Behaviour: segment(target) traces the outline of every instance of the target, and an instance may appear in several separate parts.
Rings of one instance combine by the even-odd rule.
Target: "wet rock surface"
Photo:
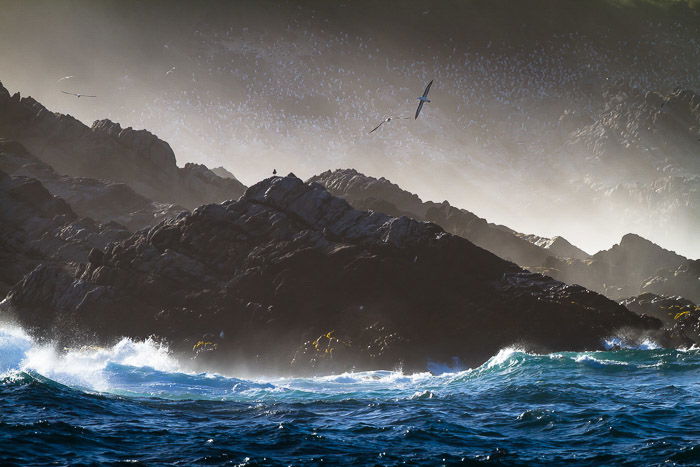
[[[464,209],[455,208],[448,203],[421,202],[419,198],[385,179],[378,179],[364,175],[352,169],[345,169],[325,172],[309,179],[324,185],[334,194],[347,200],[357,208],[374,210],[394,215],[406,215],[416,219],[434,222],[450,233],[461,236],[482,247],[531,271],[545,274],[567,283],[578,284],[617,300],[647,291],[670,295],[681,295],[695,300],[700,292],[700,279],[697,263],[673,252],[665,249],[638,235],[630,234],[624,235],[620,242],[609,249],[590,255],[560,237],[546,238],[519,233],[505,226],[493,224]]]
[[[127,229],[117,223],[100,224],[89,218],[79,218],[65,201],[52,195],[38,180],[25,177],[11,177],[0,170],[0,266],[0,295],[4,296],[10,288],[36,267],[43,264],[70,269],[78,263],[87,261],[89,253],[93,248],[103,249],[109,243],[127,238],[131,234]]]
[[[652,317],[660,320],[669,333],[680,339],[686,339],[689,345],[700,342],[700,307],[693,302],[678,296],[663,296],[650,293],[645,293],[638,296],[621,300],[620,303],[635,313]]]
[[[596,293],[526,271],[431,223],[357,210],[316,183],[307,184],[291,175],[267,179],[249,188],[240,200],[203,206],[100,250],[92,250],[88,261],[71,274],[62,267],[46,266],[31,272],[9,295],[4,309],[40,335],[51,330],[69,341],[79,334],[104,343],[123,335],[142,337],[155,335],[208,366],[254,365],[256,369],[302,372],[401,367],[412,370],[425,369],[429,361],[452,362],[455,357],[465,365],[480,364],[504,346],[514,344],[540,350],[576,350],[600,348],[602,339],[624,328],[663,337],[658,320],[638,315]]]

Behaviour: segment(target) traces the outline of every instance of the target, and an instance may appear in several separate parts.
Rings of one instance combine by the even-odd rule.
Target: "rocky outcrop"
[[[548,274],[567,283],[575,283],[603,294],[612,299],[617,300],[647,292],[651,292],[666,295],[680,295],[694,300],[700,293],[700,277],[698,261],[689,260],[682,256],[661,247],[646,239],[635,234],[626,234],[620,242],[609,249],[601,251],[586,259],[566,258],[552,258],[541,266],[530,268],[535,271]]]
[[[235,179],[237,180],[233,173],[232,173],[228,170],[222,166],[211,168],[211,172],[220,177],[226,179]]]
[[[123,226],[113,223],[101,225],[88,218],[79,218],[65,201],[52,195],[38,180],[25,177],[12,177],[0,170],[0,265],[0,298],[4,297],[8,290],[28,273],[41,264],[70,269],[71,265],[87,261],[89,253],[93,248],[101,249],[111,242],[126,239],[130,234]]]
[[[551,238],[543,237],[531,234],[523,234],[515,232],[515,235],[551,252],[552,255],[562,259],[571,258],[581,260],[589,259],[591,255],[573,245],[564,238],[560,236],[555,236]]]
[[[177,204],[191,209],[202,204],[238,198],[246,188],[235,179],[219,177],[204,166],[190,164],[178,169],[174,153],[168,144],[146,130],[123,128],[117,123],[106,120],[95,121],[91,128],[70,116],[51,112],[30,97],[21,98],[18,93],[12,96],[0,83],[0,137],[20,142],[33,154],[63,175],[109,180],[125,183],[137,193],[156,202]]]
[[[688,298],[696,303],[700,303],[700,260],[685,260],[676,267],[670,267],[659,270],[656,274],[646,279],[642,284],[641,291],[654,293],[668,296],[681,295]]]
[[[168,341],[173,349],[193,355],[210,367],[230,368],[239,365],[254,365],[257,371],[335,371],[403,366],[407,370],[425,369],[428,360],[451,361],[456,357],[469,366],[481,363],[505,345],[518,344],[542,350],[576,350],[600,348],[601,340],[623,328],[652,333],[661,325],[657,320],[639,316],[596,293],[526,271],[431,223],[357,210],[316,183],[305,183],[292,175],[267,179],[249,188],[240,200],[203,206],[93,253],[73,277],[61,268],[38,268],[9,294],[4,306],[23,324],[41,333],[74,337],[76,328],[102,342],[124,335],[139,337],[156,335]]]
[[[667,290],[673,287],[676,294],[694,298],[700,291],[700,282],[696,275],[695,282],[679,280],[669,277],[669,272],[689,263],[686,258],[663,248],[635,234],[626,234],[620,242],[609,249],[598,252],[588,261],[573,261],[559,265],[560,274],[567,280],[600,291],[610,298],[617,299],[640,294],[646,286],[648,291],[655,290],[661,291],[663,281],[660,277],[667,276],[666,283]],[[655,282],[658,288],[651,289],[655,277],[659,277]]]
[[[125,184],[112,182],[108,180],[99,180],[58,175],[50,166],[33,156],[20,144],[16,142],[0,140],[0,169],[11,175],[23,176],[37,179],[53,195],[65,200],[76,214],[82,217],[89,217],[101,223],[116,222],[134,231],[157,224],[163,218],[177,215],[186,209],[176,205],[154,202],[136,193]]]
[[[641,315],[651,316],[661,321],[665,329],[677,338],[684,339],[691,343],[700,341],[700,307],[691,301],[679,296],[662,296],[650,293],[645,293],[638,296],[621,300],[620,303],[630,310]]]
[[[351,169],[325,172],[310,179],[327,187],[331,193],[344,198],[357,208],[374,210],[392,215],[406,215],[419,220],[426,220],[437,224],[450,233],[461,236],[503,258],[510,260],[531,271],[545,274],[567,283],[578,284],[616,300],[639,294],[644,291],[683,296],[695,299],[700,293],[696,263],[665,249],[635,234],[624,235],[620,244],[591,256],[560,237],[547,238],[523,234],[501,225],[492,224],[468,211],[454,207],[447,203],[422,202],[417,196],[406,191],[386,180],[366,176]]]
[[[321,184],[333,194],[345,199],[358,209],[370,209],[392,215],[406,215],[418,220],[430,221],[439,225],[448,232],[465,238],[477,245],[503,258],[514,262],[523,267],[538,266],[545,263],[552,254],[544,249],[518,236],[516,232],[498,225],[490,223],[468,211],[451,206],[447,201],[440,203],[424,202],[416,195],[404,190],[384,178],[377,179],[360,173],[353,169],[341,169],[333,171],[327,171],[309,179],[309,182],[316,182]]]

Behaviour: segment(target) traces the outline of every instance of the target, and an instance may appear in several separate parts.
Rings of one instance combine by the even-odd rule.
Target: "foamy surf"
[[[188,372],[164,346],[155,342],[123,339],[112,347],[87,347],[65,350],[34,342],[23,330],[10,326],[0,326],[0,454],[5,446],[24,446],[29,456],[42,449],[54,456],[61,451],[68,460],[78,445],[86,463],[103,459],[107,448],[116,463],[136,458],[148,463],[215,463],[268,464],[321,463],[315,453],[323,453],[324,462],[341,463],[346,459],[335,454],[341,450],[362,464],[411,462],[417,464],[460,463],[466,460],[511,459],[513,463],[536,464],[545,459],[561,459],[591,465],[613,463],[619,450],[634,449],[621,458],[645,461],[653,452],[657,461],[695,459],[694,442],[699,434],[693,427],[700,424],[697,381],[700,376],[700,350],[636,349],[590,352],[562,352],[540,355],[515,347],[504,348],[478,368],[447,372],[405,374],[400,371],[362,371],[303,378],[238,378],[216,374]],[[646,440],[659,434],[669,438],[650,448]],[[139,455],[126,458],[121,454],[137,448]],[[415,445],[423,452],[416,458]]]
[[[668,366],[668,352],[676,352],[693,360],[700,351],[668,351],[661,356],[653,354],[660,351],[652,345],[631,350],[588,352],[560,352],[542,355],[530,353],[518,347],[505,347],[478,368],[449,371],[446,365],[439,374],[427,372],[411,374],[387,370],[347,372],[340,374],[312,377],[265,377],[244,379],[212,373],[196,373],[188,371],[171,353],[166,346],[152,340],[136,341],[125,337],[112,347],[86,347],[60,350],[49,344],[38,344],[20,328],[4,324],[0,329],[0,372],[5,379],[11,374],[21,372],[38,375],[66,386],[84,391],[136,397],[152,397],[175,400],[230,400],[234,401],[309,400],[339,400],[369,397],[382,400],[420,399],[470,393],[478,387],[497,386],[531,373],[542,375],[564,369],[568,371],[600,370],[624,367],[636,368]]]

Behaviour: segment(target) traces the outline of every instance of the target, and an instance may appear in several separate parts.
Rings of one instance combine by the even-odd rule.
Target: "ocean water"
[[[167,464],[294,465],[343,464],[376,465],[418,464],[433,465],[471,464],[522,465],[700,465],[700,350],[665,350],[649,345],[642,348],[614,351],[533,355],[512,348],[504,349],[479,368],[438,374],[404,374],[396,371],[361,372],[310,378],[239,378],[210,374],[194,374],[184,371],[166,349],[149,341],[136,343],[126,338],[111,348],[85,348],[59,353],[50,345],[38,345],[20,329],[0,326],[0,464]]]

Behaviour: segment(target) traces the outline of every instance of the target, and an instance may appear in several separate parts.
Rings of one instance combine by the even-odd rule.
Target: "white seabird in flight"
[[[428,94],[430,89],[433,82],[433,80],[431,80],[426,87],[424,91],[423,95],[417,98],[420,101],[417,109],[415,115],[415,119],[417,119],[422,109],[424,103],[429,103],[431,102],[427,97]]]
[[[63,91],[61,91],[62,93],[75,96],[78,98],[83,97],[89,97],[94,98],[98,96],[90,95],[86,95],[78,93],[74,93]]]
[[[174,72],[175,70],[175,66],[173,66],[164,74],[168,75]]]
[[[72,75],[68,76],[66,76],[58,79],[57,82],[61,82],[61,81],[74,78],[74,76]]]
[[[411,117],[405,117],[401,116],[397,117],[390,116],[385,119],[369,132],[370,134],[378,129],[385,123],[387,123],[395,119],[408,119]]]

